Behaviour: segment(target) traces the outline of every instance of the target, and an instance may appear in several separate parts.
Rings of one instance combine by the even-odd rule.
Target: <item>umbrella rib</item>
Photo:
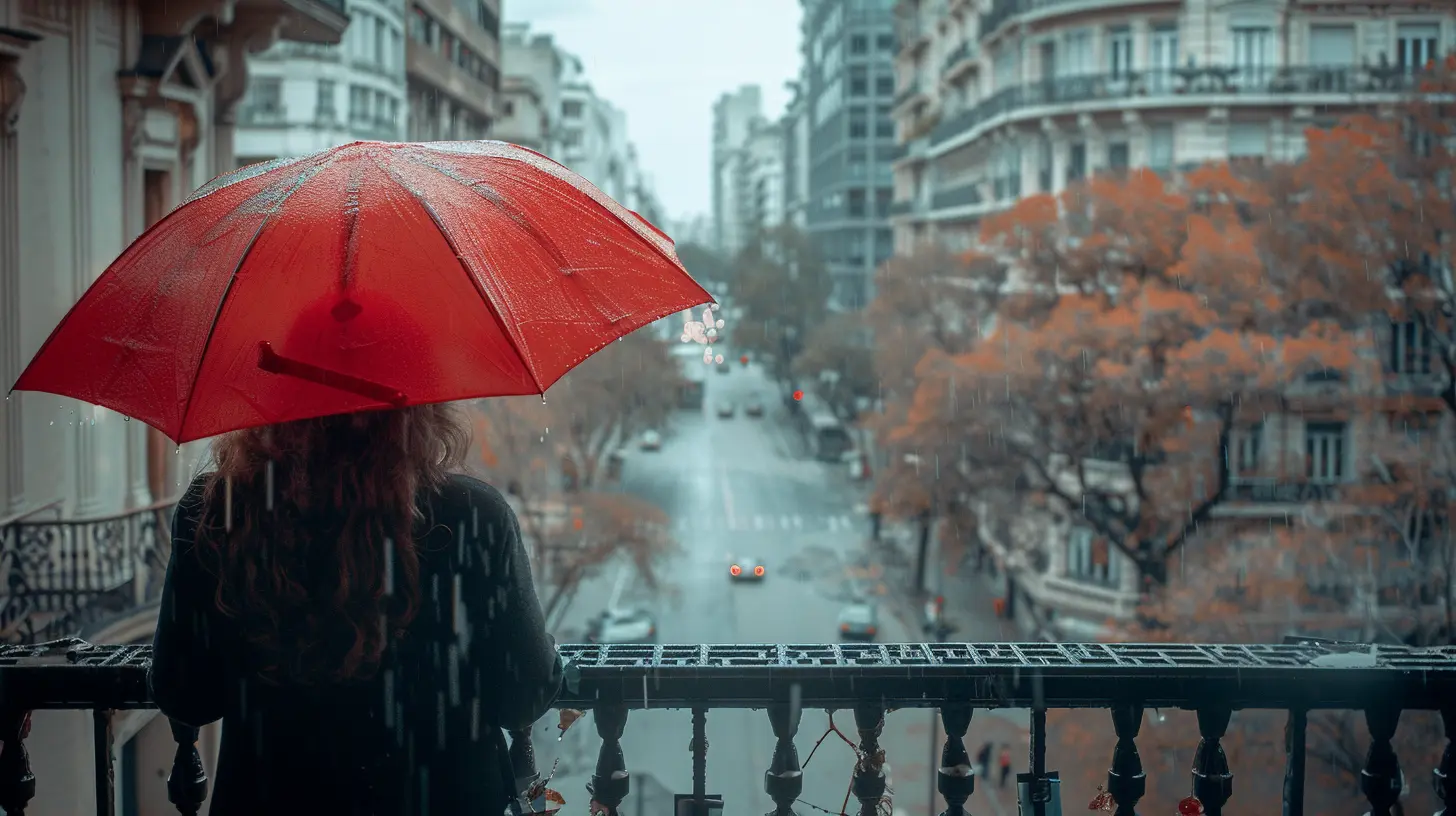
[[[266,227],[292,196],[307,183],[335,162],[337,153],[330,153],[327,162],[316,164],[300,175],[291,189],[287,190],[259,224],[254,234],[234,265],[227,284],[219,299],[192,378],[183,412],[177,429],[178,437],[184,436],[187,422],[197,389],[198,380],[223,310],[241,269],[246,262]]]
[[[484,304],[500,326],[503,334],[525,367],[538,392],[544,394],[546,389],[542,385],[531,360],[514,336],[495,303],[491,299],[481,283],[472,272],[462,253],[435,210],[424,198],[392,169],[384,166],[376,160],[376,164],[402,189],[406,192],[429,217],[433,225],[446,243],[463,271]]]

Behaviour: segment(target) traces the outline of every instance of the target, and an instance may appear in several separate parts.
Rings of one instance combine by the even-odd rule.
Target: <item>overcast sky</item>
[[[529,22],[534,30],[554,35],[559,46],[579,57],[596,92],[626,112],[629,133],[670,217],[680,218],[710,211],[711,106],[720,94],[752,82],[762,86],[765,114],[773,118],[781,112],[788,96],[784,85],[798,73],[799,0],[502,0],[507,21]]]

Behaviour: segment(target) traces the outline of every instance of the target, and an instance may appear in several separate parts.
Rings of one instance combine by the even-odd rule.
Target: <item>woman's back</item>
[[[152,682],[154,698],[164,714],[194,726],[224,720],[222,744],[211,812],[215,816],[262,813],[443,814],[503,808],[509,774],[499,728],[525,728],[547,710],[560,687],[561,671],[554,645],[545,628],[515,516],[498,491],[470,477],[451,476],[440,490],[418,497],[424,520],[415,525],[414,546],[419,555],[419,604],[403,636],[388,646],[376,671],[343,682],[303,683],[264,679],[264,661],[245,633],[242,620],[219,612],[215,567],[195,542],[199,519],[206,515],[203,480],[193,483],[174,518],[174,545],[155,642]],[[348,640],[319,645],[327,653],[347,651]],[[328,638],[353,639],[354,631],[343,627]],[[385,583],[404,579],[390,574]]]

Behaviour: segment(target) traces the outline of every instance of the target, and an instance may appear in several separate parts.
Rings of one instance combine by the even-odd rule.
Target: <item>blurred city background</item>
[[[1443,0],[174,0],[0,0],[0,382],[10,384],[62,314],[128,242],[220,171],[358,141],[505,139],[557,160],[672,237],[684,266],[718,298],[718,308],[674,315],[611,346],[540,397],[474,404],[478,473],[508,493],[522,521],[549,622],[563,643],[807,643],[849,640],[1276,642],[1286,636],[1449,646],[1456,605],[1448,511],[1456,484],[1450,127],[1456,4]],[[95,642],[150,642],[172,504],[206,459],[205,442],[179,447],[140,423],[56,396],[19,392],[0,402],[0,629],[14,642],[79,634]],[[84,711],[39,712],[29,746],[40,786],[31,814],[72,814],[91,806],[91,719]],[[691,790],[686,712],[634,713],[622,742],[634,785],[625,813],[668,813],[671,793]],[[760,781],[775,743],[766,717],[729,711],[709,715],[709,790],[726,795],[728,815],[771,810]],[[115,715],[119,816],[167,813],[165,778],[176,745],[156,712]],[[1368,736],[1357,714],[1311,715],[1310,777],[1323,813],[1359,813]],[[1240,712],[1225,739],[1242,813],[1275,813],[1284,779],[1282,722]],[[1014,814],[1017,794],[1001,770],[1027,771],[1026,711],[978,712],[966,741],[982,770],[970,810]],[[940,736],[928,714],[891,713],[884,736],[895,814],[931,814]],[[1191,712],[1149,712],[1140,743],[1149,778],[1145,812],[1168,813],[1185,793],[1199,726]],[[1115,740],[1106,718],[1055,713],[1047,767],[1059,768],[1069,809],[1095,796]],[[588,725],[555,737],[555,722],[540,724],[537,752],[572,808],[583,807],[599,739]],[[1443,744],[1438,718],[1407,715],[1397,738],[1414,812],[1436,808],[1426,776]],[[838,814],[855,755],[834,736],[806,768],[803,802]],[[829,725],[824,712],[805,712],[801,756]]]

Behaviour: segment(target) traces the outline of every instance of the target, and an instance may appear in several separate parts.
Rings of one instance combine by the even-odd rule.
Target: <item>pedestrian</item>
[[[977,760],[978,774],[987,779],[990,772],[990,765],[994,748],[993,742],[985,742],[977,755]]]
[[[1006,789],[1011,773],[1011,754],[1009,749],[1009,745],[1003,744],[999,757],[1000,773],[1000,788]]]
[[[995,617],[998,619],[1005,618],[1006,604],[1005,598],[998,597],[993,600],[993,609]]]
[[[501,729],[526,729],[551,706],[561,686],[562,665],[543,618],[516,518],[501,493],[478,480],[453,473],[469,448],[469,429],[450,404],[431,404],[289,422],[223,434],[213,442],[215,469],[194,479],[177,508],[149,679],[153,700],[167,717],[194,727],[225,720],[210,812],[215,816],[318,814],[385,816],[404,813],[503,812],[514,795],[514,778]]]

